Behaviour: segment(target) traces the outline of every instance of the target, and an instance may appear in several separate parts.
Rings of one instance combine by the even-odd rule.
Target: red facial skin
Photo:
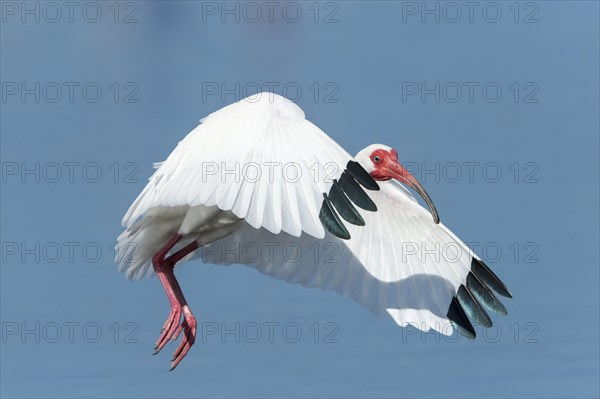
[[[439,223],[439,216],[433,202],[424,188],[413,175],[404,168],[399,162],[396,150],[392,149],[389,152],[383,149],[377,149],[371,153],[370,158],[374,165],[374,169],[370,174],[375,180],[382,181],[386,181],[391,179],[395,179],[411,187],[421,195],[430,209],[435,223]]]
[[[376,180],[381,181],[385,181],[394,178],[408,185],[412,185],[408,178],[416,179],[399,163],[396,150],[392,149],[389,152],[383,149],[378,149],[371,153],[370,158],[376,168],[371,172],[371,176]]]

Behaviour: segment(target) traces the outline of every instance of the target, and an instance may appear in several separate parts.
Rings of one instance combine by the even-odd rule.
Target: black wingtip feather
[[[342,239],[350,239],[351,237],[348,231],[338,216],[331,203],[325,194],[323,194],[324,199],[322,205],[319,215],[321,222],[326,229],[334,235]]]
[[[342,190],[354,204],[365,210],[376,212],[377,211],[377,207],[370,197],[367,194],[356,181],[354,178],[345,172],[343,172],[339,180],[339,185]]]
[[[459,302],[465,311],[469,318],[475,321],[479,324],[485,327],[491,327],[492,323],[491,319],[473,295],[465,285],[461,285],[458,291],[456,296]]]
[[[335,180],[330,189],[329,193],[323,193],[324,200],[319,215],[321,222],[326,229],[337,237],[344,239],[351,239],[350,234],[338,215],[348,222],[360,226],[365,226],[365,221],[354,205],[366,210],[373,211],[377,211],[377,207],[373,201],[363,189],[363,187],[372,190],[379,190],[379,186],[377,183],[361,165],[354,161],[349,161],[346,170],[339,176],[339,181]]]
[[[466,315],[464,310],[455,296],[452,301],[448,310],[447,316],[453,325],[460,333],[468,338],[472,339],[476,339],[476,334],[474,329],[471,323]]]
[[[333,184],[330,190],[328,197],[330,201],[335,207],[335,208],[341,217],[350,223],[360,226],[365,226],[365,221],[341,189],[337,180],[334,180]]]
[[[379,185],[377,183],[365,169],[357,162],[353,161],[349,161],[346,167],[347,172],[363,186],[368,189],[376,191],[380,189]]]
[[[509,291],[505,285],[500,279],[483,261],[473,258],[471,265],[471,271],[483,282],[489,287],[499,294],[505,297],[512,298],[512,295]]]
[[[477,298],[478,302],[484,306],[489,310],[497,314],[501,315],[505,315],[508,313],[504,305],[501,303],[487,286],[479,280],[477,276],[471,271],[467,276],[466,285],[470,292]]]

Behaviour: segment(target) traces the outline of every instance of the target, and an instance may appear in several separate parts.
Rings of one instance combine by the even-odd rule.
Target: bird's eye
[[[373,160],[375,161],[373,162],[379,163],[381,159],[380,158],[380,157],[376,155],[377,156],[374,156]]]

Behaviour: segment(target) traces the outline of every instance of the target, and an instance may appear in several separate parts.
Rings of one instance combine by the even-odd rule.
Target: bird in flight
[[[275,278],[309,287],[318,287],[350,297],[376,314],[388,314],[400,327],[411,325],[426,332],[431,329],[450,336],[456,331],[472,340],[476,335],[472,321],[486,327],[493,325],[488,312],[504,315],[508,312],[496,295],[511,297],[511,293],[491,269],[441,222],[433,202],[425,189],[399,161],[396,149],[380,144],[369,145],[353,157],[315,125],[307,120],[302,109],[286,98],[272,93],[260,93],[225,107],[209,115],[181,141],[164,162],[155,164],[156,171],[123,218],[124,232],[117,238],[116,262],[129,279],[157,275],[170,302],[170,312],[155,346],[156,354],[170,341],[183,337],[171,360],[171,371],[186,356],[196,339],[197,323],[174,274],[174,267],[193,259],[220,265],[245,264]],[[427,205],[427,209],[420,205],[409,189],[419,194]]]

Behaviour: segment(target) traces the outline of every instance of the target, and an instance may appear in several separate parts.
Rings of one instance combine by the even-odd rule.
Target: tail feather
[[[144,277],[151,277],[154,273],[151,261],[153,257],[178,230],[185,216],[187,207],[163,207],[152,209],[142,218],[119,235],[115,249],[115,261],[119,266],[119,271],[125,273],[127,279],[140,279]],[[187,242],[183,242],[179,245],[183,245]]]

